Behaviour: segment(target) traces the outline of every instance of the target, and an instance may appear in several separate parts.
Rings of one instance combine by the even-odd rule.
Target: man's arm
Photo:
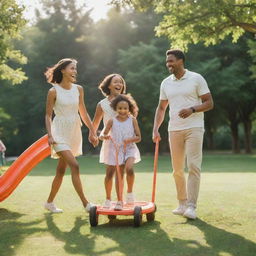
[[[159,100],[159,103],[155,113],[154,123],[153,132],[152,138],[155,143],[157,139],[161,140],[161,139],[160,135],[158,131],[164,119],[165,114],[167,106],[168,106],[168,100]]]
[[[200,97],[202,101],[202,104],[198,105],[192,106],[189,108],[183,109],[179,112],[179,116],[182,118],[186,118],[190,116],[192,113],[199,112],[205,112],[210,110],[213,109],[214,105],[213,100],[210,92],[206,94],[200,96]]]

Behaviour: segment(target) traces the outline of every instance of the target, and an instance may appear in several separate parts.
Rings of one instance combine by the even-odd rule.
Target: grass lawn
[[[26,177],[9,198],[0,203],[0,256],[64,256],[68,255],[109,256],[207,256],[256,256],[256,155],[205,154],[204,159],[202,177],[198,207],[198,219],[194,221],[188,221],[182,217],[172,215],[171,211],[176,205],[176,195],[174,182],[170,170],[170,160],[168,156],[160,156],[156,199],[158,209],[155,222],[147,223],[144,215],[143,224],[140,228],[133,228],[133,219],[129,217],[121,217],[110,223],[105,216],[99,216],[99,225],[95,228],[90,228],[88,216],[82,208],[81,204],[72,186],[69,171],[67,173],[56,200],[57,205],[65,210],[63,214],[51,214],[45,211],[42,206],[48,195],[56,164],[56,160],[46,159],[41,163]],[[79,158],[82,174],[81,176],[87,197],[93,202],[100,203],[104,201],[104,191],[103,187],[104,173],[104,167],[98,164],[98,158],[93,156]],[[151,195],[153,157],[147,156],[136,166],[136,176],[135,191],[137,199],[150,200]]]

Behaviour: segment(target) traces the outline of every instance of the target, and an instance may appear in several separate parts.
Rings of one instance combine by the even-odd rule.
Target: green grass
[[[57,204],[64,209],[64,213],[56,215],[45,212],[42,206],[48,195],[55,168],[56,161],[47,159],[37,166],[22,182],[10,197],[0,204],[0,256],[7,256],[47,256],[85,255],[92,256],[135,256],[139,255],[150,256],[256,256],[256,209],[255,205],[256,189],[256,155],[230,155],[204,154],[203,170],[198,208],[199,218],[195,221],[188,221],[181,217],[172,215],[171,211],[176,205],[176,195],[174,182],[170,170],[170,160],[168,156],[160,156],[156,199],[158,210],[156,214],[156,221],[148,224],[143,217],[143,225],[139,228],[133,228],[133,221],[131,217],[120,217],[110,224],[105,216],[100,216],[99,225],[95,228],[90,227],[87,214],[83,210],[80,202],[73,188],[68,171],[56,200]],[[98,164],[98,158],[93,156],[79,158],[83,182],[86,194],[91,201],[101,203],[104,199],[103,181],[104,177],[104,167]],[[151,156],[145,156],[140,164],[136,165],[136,179],[135,190],[137,198],[145,200],[151,199],[152,168],[153,160]]]

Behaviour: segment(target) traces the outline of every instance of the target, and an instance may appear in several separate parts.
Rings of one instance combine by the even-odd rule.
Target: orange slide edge
[[[6,199],[15,189],[23,179],[37,164],[50,155],[50,148],[48,144],[48,137],[49,136],[45,135],[35,142],[28,148],[19,156],[2,176],[0,176],[0,202]]]

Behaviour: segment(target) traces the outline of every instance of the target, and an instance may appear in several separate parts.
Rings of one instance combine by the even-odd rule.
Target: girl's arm
[[[93,125],[86,108],[85,106],[84,99],[84,91],[82,86],[78,86],[79,92],[79,111],[81,118],[84,123],[88,128],[90,132],[91,136],[90,135],[90,140],[93,144],[94,145],[97,141],[97,139],[95,131]]]
[[[130,143],[137,143],[141,141],[141,134],[139,126],[136,118],[133,117],[132,122],[133,120],[133,124],[135,136],[131,138],[129,138],[125,140],[124,139],[124,144],[126,145]]]
[[[57,143],[53,140],[55,139],[52,137],[51,129],[52,119],[53,107],[55,103],[56,97],[56,92],[55,88],[51,88],[48,92],[46,103],[46,107],[45,122],[47,132],[48,136],[48,143],[49,145]]]
[[[110,139],[110,136],[108,135],[110,130],[111,130],[113,123],[113,119],[109,119],[105,128],[102,136],[100,136],[100,139]]]

